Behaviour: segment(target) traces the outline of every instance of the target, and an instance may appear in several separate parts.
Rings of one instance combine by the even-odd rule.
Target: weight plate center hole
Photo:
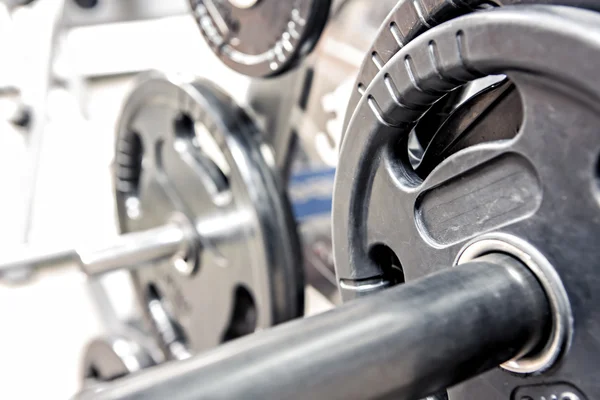
[[[489,233],[474,239],[465,245],[456,258],[454,265],[459,265],[473,260],[484,255],[492,253],[501,253],[506,254],[518,260],[532,272],[538,280],[546,295],[550,308],[551,320],[548,326],[544,326],[542,337],[529,351],[501,365],[503,369],[514,373],[527,374],[537,374],[545,371],[552,367],[569,348],[572,336],[573,324],[573,317],[568,296],[560,278],[553,266],[533,245],[517,237],[502,233]]]

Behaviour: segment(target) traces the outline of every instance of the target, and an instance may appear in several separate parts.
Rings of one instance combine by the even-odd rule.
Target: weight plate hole
[[[175,133],[178,138],[185,139],[193,140],[196,135],[194,123],[193,119],[187,114],[181,112],[176,118],[174,123],[175,125]]]
[[[449,93],[433,105],[415,125],[401,151],[409,154],[405,157],[400,154],[399,160],[405,170],[411,170],[421,180],[425,180],[433,170],[445,160],[459,152],[480,144],[510,140],[516,137],[522,126],[524,112],[521,96],[516,86],[503,75],[485,77],[474,81]]]
[[[411,166],[410,151],[406,151],[413,145],[408,142],[412,139],[412,135],[401,137],[398,141],[394,142],[389,148],[389,154],[390,168],[394,171],[392,175],[396,177],[402,185],[411,188],[419,186],[424,180],[416,173],[415,169]]]
[[[175,119],[174,126],[175,133],[177,138],[201,153],[202,160],[202,164],[211,163],[210,171],[215,181],[220,183],[217,186],[219,192],[228,191],[229,187],[231,168],[225,155],[218,144],[210,130],[206,125],[200,122],[195,122],[188,114],[182,113]],[[191,154],[197,157],[201,157],[196,154]],[[218,129],[215,126],[210,129]]]
[[[403,268],[398,257],[392,249],[384,244],[380,243],[373,245],[369,251],[369,258],[380,268],[383,279],[389,282],[393,285],[401,284],[405,282],[405,278]]]
[[[365,85],[361,83],[358,83],[357,88],[358,93],[361,95],[363,95],[365,93],[366,89]]]
[[[188,342],[183,329],[175,320],[172,316],[171,308],[167,301],[154,283],[149,283],[147,287],[146,296],[150,317],[164,344],[172,356],[176,359],[183,359],[188,358],[190,354],[187,349]]]
[[[223,337],[224,342],[235,339],[248,334],[252,333],[256,330],[257,320],[257,311],[255,302],[253,296],[247,288],[241,285],[238,285],[235,291],[234,306],[230,323]]]

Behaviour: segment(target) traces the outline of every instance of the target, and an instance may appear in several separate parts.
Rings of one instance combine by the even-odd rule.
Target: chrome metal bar
[[[120,269],[134,269],[146,264],[174,256],[176,253],[187,250],[188,240],[193,240],[186,236],[185,230],[178,224],[169,224],[144,231],[134,232],[119,236],[115,240],[103,247],[87,248],[37,249],[33,247],[22,247],[0,260],[0,280],[20,273],[34,272],[38,270],[55,268],[74,264],[78,264],[83,272],[90,277],[97,277]]]
[[[55,268],[73,262],[77,260],[77,252],[72,248],[57,248],[55,247],[50,249],[36,248],[26,246],[15,250],[4,252],[3,258],[0,262],[0,278],[23,272],[32,272],[41,267]]]
[[[181,249],[186,239],[184,232],[179,225],[171,224],[144,231],[130,233],[119,236],[116,240],[105,247],[86,250],[78,250],[81,268],[89,276],[97,276],[117,270],[124,269],[132,269],[143,264],[171,257]]]
[[[332,311],[302,320],[293,321],[229,343],[207,353],[186,360],[164,364],[80,393],[75,398],[79,400],[188,399],[311,399],[315,400],[385,398],[404,400],[424,398],[470,378],[531,350],[542,340],[544,328],[550,315],[546,295],[533,274],[515,259],[504,255],[489,255],[475,261],[350,302]]]

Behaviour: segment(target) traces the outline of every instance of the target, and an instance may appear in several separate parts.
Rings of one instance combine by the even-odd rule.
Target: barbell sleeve
[[[114,271],[124,269],[133,269],[145,264],[171,257],[184,248],[187,239],[183,229],[176,224],[168,224],[153,229],[125,234],[118,237],[106,247],[85,249],[78,250],[78,256],[81,269],[89,276],[97,276]]]
[[[209,399],[309,399],[315,400],[388,398],[411,400],[427,397],[531,351],[542,343],[551,315],[546,294],[531,271],[517,260],[503,254],[490,254],[471,262],[349,302],[329,312],[301,320],[294,321],[230,342],[210,351],[183,361],[167,363],[79,393],[76,400],[101,400],[168,399],[172,400]]]

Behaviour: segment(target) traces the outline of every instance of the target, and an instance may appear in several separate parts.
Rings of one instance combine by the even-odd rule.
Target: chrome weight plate
[[[342,132],[343,137],[357,104],[376,75],[392,58],[399,50],[412,40],[433,27],[457,17],[469,13],[494,7],[510,5],[544,4],[555,5],[565,5],[595,10],[600,10],[600,2],[593,0],[400,0],[382,24],[372,45],[362,63],[350,97],[344,120]],[[451,101],[456,100],[449,98],[445,101]]]
[[[597,262],[600,252],[596,238],[600,233],[599,120],[600,88],[596,67],[600,64],[600,13],[561,6],[513,6],[484,11],[457,18],[417,37],[391,58],[368,86],[349,124],[342,147],[334,191],[333,227],[336,274],[345,300],[427,275],[446,265],[494,250],[508,253],[536,265],[552,294],[553,325],[548,327],[547,345],[488,374],[448,390],[450,400],[476,399],[505,400],[519,392],[535,398],[568,386],[580,398],[591,398],[600,391],[600,384],[590,372],[599,370],[600,298]],[[414,169],[409,160],[407,148],[409,133],[428,108],[450,91],[474,79],[497,74],[506,75],[520,97],[522,117],[517,132],[467,144],[438,158],[439,165],[422,172]]]
[[[145,316],[168,358],[180,359],[232,339],[302,315],[304,283],[298,237],[282,183],[272,164],[271,151],[246,113],[216,86],[202,80],[192,81],[151,73],[142,78],[126,102],[117,126],[116,197],[120,228],[123,233],[148,229],[176,220],[186,220],[199,246],[186,254],[140,269],[132,274]]]
[[[203,36],[216,55],[227,65],[236,71],[254,77],[269,77],[283,73],[293,67],[314,48],[328,17],[331,0],[196,0],[190,0],[190,6]]]

